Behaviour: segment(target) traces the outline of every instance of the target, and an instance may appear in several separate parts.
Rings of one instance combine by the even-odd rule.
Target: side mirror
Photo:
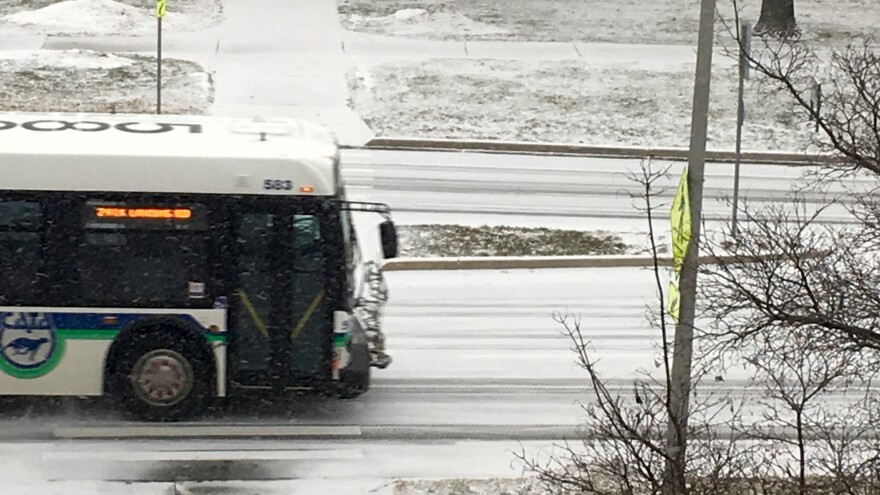
[[[389,259],[396,258],[398,254],[398,238],[395,224],[390,220],[386,220],[379,225],[381,242],[383,251],[383,255],[385,259]]]

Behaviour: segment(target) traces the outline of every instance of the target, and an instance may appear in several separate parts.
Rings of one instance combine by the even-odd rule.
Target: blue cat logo
[[[56,346],[55,332],[48,316],[42,313],[0,313],[0,353],[8,364],[18,369],[32,369],[40,367],[48,361],[52,356]]]

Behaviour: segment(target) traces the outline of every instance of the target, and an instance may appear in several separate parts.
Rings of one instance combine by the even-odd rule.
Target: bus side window
[[[294,271],[300,273],[318,273],[323,272],[323,246],[318,218],[310,215],[294,215],[293,226],[294,224]]]
[[[42,233],[43,213],[39,202],[15,201],[0,201],[0,303],[7,304],[21,302],[38,296],[43,266],[43,237]]]

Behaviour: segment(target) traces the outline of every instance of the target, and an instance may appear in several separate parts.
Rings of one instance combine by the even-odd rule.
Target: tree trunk
[[[761,14],[755,28],[755,33],[761,35],[768,35],[776,37],[786,37],[791,36],[797,33],[798,29],[795,16],[794,4],[794,0],[762,0]]]

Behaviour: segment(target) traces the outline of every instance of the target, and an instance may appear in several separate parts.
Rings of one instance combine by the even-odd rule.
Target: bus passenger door
[[[289,260],[290,238],[289,216],[269,209],[243,210],[233,213],[233,250],[235,263],[233,268],[232,293],[229,297],[230,307],[230,334],[229,338],[230,354],[230,369],[233,385],[248,388],[272,388],[280,392],[286,387],[289,373],[287,363],[289,359],[287,337],[291,319],[287,310],[291,305],[290,282],[290,269],[283,269]]]
[[[320,218],[315,215],[298,213],[293,216],[293,227],[292,264],[292,293],[291,310],[292,326],[289,333],[291,379],[298,383],[307,384],[316,379],[321,380],[330,368],[329,363],[332,321],[329,311],[325,266],[326,241],[321,228]]]

